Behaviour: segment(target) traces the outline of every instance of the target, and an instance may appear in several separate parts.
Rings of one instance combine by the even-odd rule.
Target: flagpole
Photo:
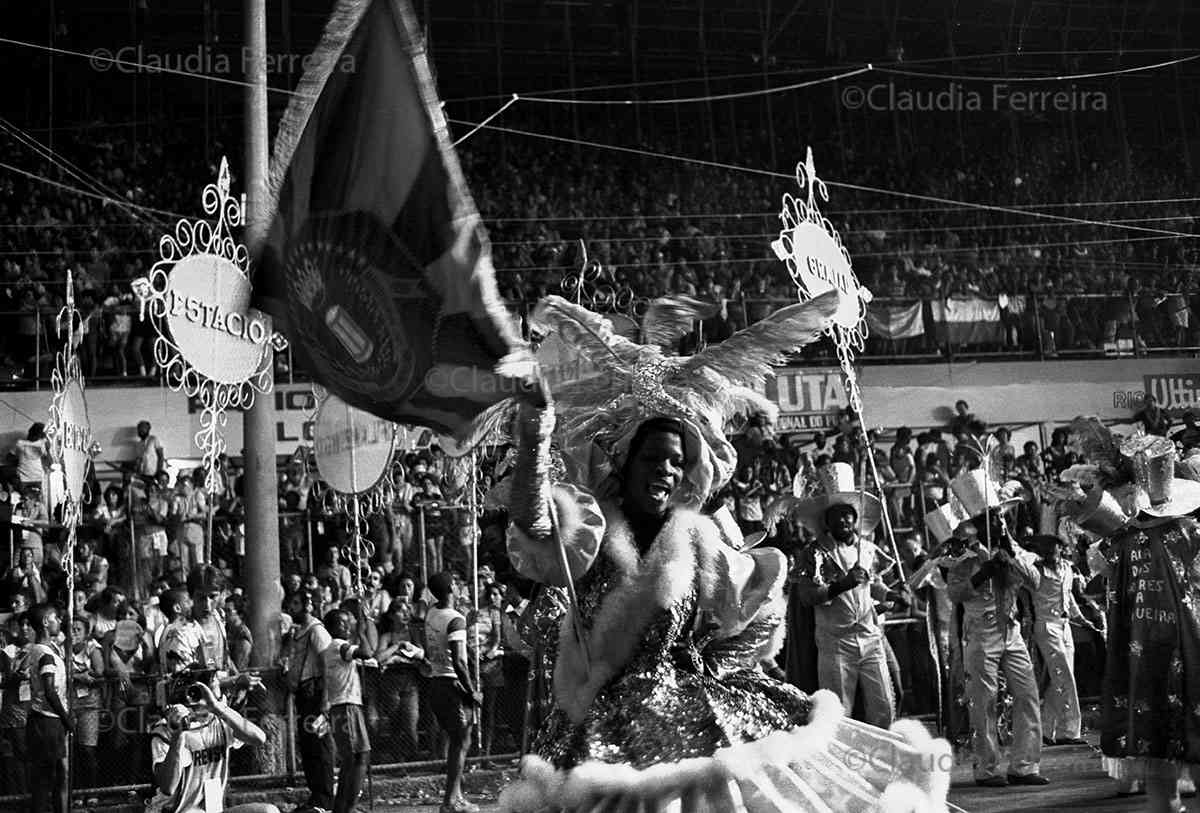
[[[247,594],[250,598],[250,623],[253,639],[252,663],[257,667],[269,667],[275,662],[279,646],[278,603],[275,586],[280,581],[277,475],[273,399],[259,396],[244,414],[243,425],[246,538]],[[245,0],[245,120],[244,187],[246,193],[244,241],[252,257],[265,234],[269,143],[266,62],[266,0]],[[267,366],[268,383],[273,387],[274,364],[272,357]]]

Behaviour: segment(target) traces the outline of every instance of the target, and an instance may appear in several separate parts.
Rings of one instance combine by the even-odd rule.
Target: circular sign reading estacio
[[[218,255],[202,253],[185,257],[172,267],[164,296],[165,316],[172,336],[184,359],[200,374],[216,382],[234,384],[247,381],[258,372],[273,331],[266,316],[250,306],[251,286],[243,273],[233,262]]]
[[[395,444],[396,426],[392,423],[351,406],[330,393],[321,404],[316,415],[314,430],[314,448],[320,477],[333,489],[343,494],[360,494],[371,490],[390,469]]]

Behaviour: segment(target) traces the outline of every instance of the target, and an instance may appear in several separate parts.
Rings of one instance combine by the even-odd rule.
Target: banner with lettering
[[[1200,410],[1200,372],[1193,374],[1148,375],[1144,376],[1144,394],[1155,398],[1160,408],[1165,410],[1171,418],[1180,418],[1184,412]]]
[[[1108,661],[1104,681],[1101,747],[1106,756],[1161,759],[1200,764],[1200,523],[1187,516],[1153,528],[1131,530],[1110,540],[1107,558],[1113,571],[1109,581]]]
[[[779,405],[779,415],[776,425],[777,431],[786,432],[827,429],[838,426],[839,414],[849,403],[844,379],[838,367],[808,369],[798,368],[778,368],[775,377],[766,381],[765,394]]]

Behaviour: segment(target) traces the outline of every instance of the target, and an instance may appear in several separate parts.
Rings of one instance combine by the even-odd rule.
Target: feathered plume
[[[767,536],[773,536],[779,522],[789,517],[794,509],[805,500],[793,496],[785,495],[773,500],[767,505],[763,513],[763,522]]]
[[[679,373],[680,377],[690,377],[703,370],[710,371],[734,384],[750,384],[762,382],[772,371],[773,367],[784,363],[787,359],[787,353],[812,342],[826,329],[838,305],[837,291],[831,291],[812,300],[783,308],[751,326],[740,331],[722,343],[709,347],[685,361]]]
[[[1094,417],[1080,416],[1073,420],[1069,428],[1072,446],[1076,448],[1084,461],[1110,469],[1116,469],[1120,464],[1120,453],[1116,439],[1109,428]]]
[[[646,344],[655,345],[669,351],[673,350],[679,339],[691,330],[693,322],[710,318],[719,310],[718,306],[690,297],[681,295],[654,299],[650,304],[642,322],[643,339]]]
[[[529,321],[538,329],[548,332],[558,331],[563,339],[576,347],[594,364],[606,370],[618,369],[628,372],[637,360],[640,346],[616,334],[610,322],[597,314],[555,295],[542,298]]]

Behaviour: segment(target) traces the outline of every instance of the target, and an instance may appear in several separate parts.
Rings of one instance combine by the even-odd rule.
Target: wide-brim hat
[[[793,515],[802,525],[815,533],[819,533],[825,529],[825,514],[828,509],[840,505],[847,505],[854,509],[857,515],[859,532],[865,535],[872,534],[880,522],[882,510],[879,500],[872,494],[854,488],[853,469],[848,463],[836,462],[831,464],[820,474],[822,492],[798,502],[793,509]]]
[[[1048,549],[1055,549],[1063,544],[1063,540],[1056,535],[1048,534],[1037,534],[1028,538],[1024,544],[1039,555],[1045,556]]]
[[[1020,496],[1002,496],[1000,484],[989,478],[983,469],[974,469],[960,474],[950,481],[950,489],[970,518],[981,516],[990,508],[1004,510],[1014,507],[1026,500]]]
[[[925,526],[928,532],[933,535],[938,543],[945,543],[953,537],[958,527],[963,523],[969,521],[970,517],[959,503],[955,499],[925,514]]]
[[[1137,524],[1143,515],[1153,520],[1182,517],[1200,509],[1200,482],[1175,476],[1176,454],[1174,444],[1166,438],[1147,436],[1136,436],[1122,445],[1122,453],[1132,459],[1139,512],[1133,523]]]
[[[1130,516],[1120,499],[1111,491],[1097,488],[1092,491],[1079,509],[1071,518],[1081,529],[1100,536],[1108,536],[1120,530],[1129,522]]]

